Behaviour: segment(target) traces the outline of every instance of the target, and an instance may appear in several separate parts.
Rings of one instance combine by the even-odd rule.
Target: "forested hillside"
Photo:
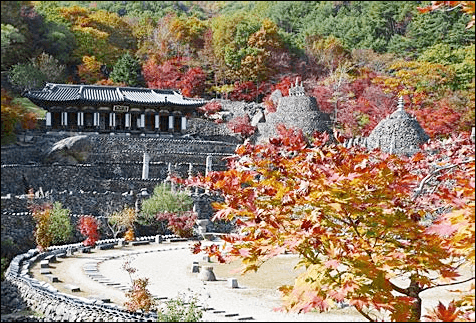
[[[431,10],[431,1],[1,1],[2,43],[2,137],[13,130],[15,121],[22,120],[25,128],[32,117],[17,99],[22,91],[43,86],[46,82],[113,85],[179,89],[185,96],[263,102],[271,114],[275,108],[269,97],[278,88],[286,95],[290,85],[298,78],[303,84],[308,95],[316,97],[322,111],[332,114],[335,125],[345,136],[368,135],[380,120],[395,110],[397,97],[404,95],[406,109],[415,116],[426,132],[432,137],[470,130],[475,120],[475,50],[474,1],[458,1]],[[7,78],[14,87],[7,87]]]

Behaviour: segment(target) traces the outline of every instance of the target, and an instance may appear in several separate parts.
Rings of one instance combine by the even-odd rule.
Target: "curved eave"
[[[77,85],[48,83],[42,90],[30,90],[22,95],[38,106],[45,108],[56,106],[62,107],[75,106],[97,106],[128,105],[132,107],[159,108],[170,107],[181,109],[193,109],[204,105],[208,101],[201,99],[196,99],[183,97],[178,90],[119,87],[88,85]]]
[[[206,104],[206,101],[200,102],[181,103],[167,102],[143,102],[126,99],[122,100],[112,101],[103,101],[82,99],[66,100],[47,100],[30,95],[26,94],[25,96],[33,103],[41,108],[46,109],[56,106],[66,107],[71,106],[97,106],[128,105],[132,107],[148,107],[155,108],[172,107],[180,109],[194,109],[202,106]]]

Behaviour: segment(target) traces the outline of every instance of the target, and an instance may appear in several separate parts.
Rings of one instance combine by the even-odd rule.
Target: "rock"
[[[258,123],[262,122],[266,119],[264,119],[264,115],[262,111],[260,109],[253,117],[251,121],[251,125],[255,127],[259,124]]]
[[[207,266],[202,268],[204,269],[201,271],[200,278],[203,281],[216,281],[216,279],[215,275],[213,271],[213,267],[211,266]]]
[[[49,149],[46,152],[43,157],[43,162],[53,164],[51,163],[68,164],[66,165],[77,164],[83,162],[87,159],[92,148],[91,143],[87,135],[78,135],[76,136],[68,137],[57,142]]]

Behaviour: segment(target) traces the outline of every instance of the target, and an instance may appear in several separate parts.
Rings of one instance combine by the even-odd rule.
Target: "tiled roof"
[[[172,90],[167,90],[143,88],[121,87],[90,85],[81,85],[63,84],[47,83],[45,87],[41,90],[30,90],[23,95],[39,106],[64,105],[84,105],[88,104],[92,105],[107,104],[125,104],[143,106],[169,106],[198,107],[203,105],[207,102],[202,99],[193,99],[184,97],[176,91]]]

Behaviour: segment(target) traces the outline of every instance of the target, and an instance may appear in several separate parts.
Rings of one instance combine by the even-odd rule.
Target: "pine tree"
[[[141,74],[141,67],[138,61],[128,53],[124,53],[116,63],[110,75],[111,80],[116,83],[124,83],[130,86],[143,86],[143,78]]]

